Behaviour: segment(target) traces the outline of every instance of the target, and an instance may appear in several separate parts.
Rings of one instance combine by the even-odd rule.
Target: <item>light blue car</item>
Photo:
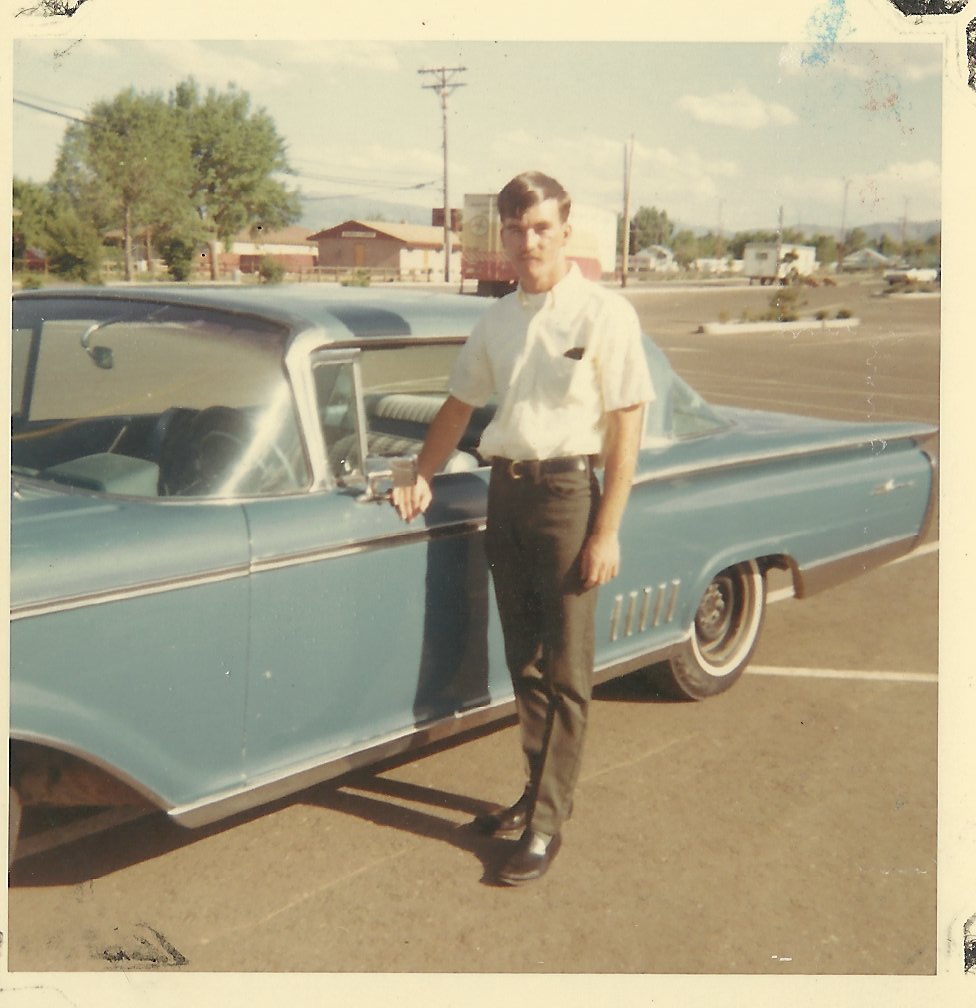
[[[307,285],[293,287],[96,289],[25,292],[14,297],[12,346],[11,827],[16,839],[22,806],[150,803],[192,828],[513,713],[512,694],[482,546],[488,473],[476,448],[492,407],[477,411],[461,445],[436,480],[434,503],[420,524],[404,525],[387,501],[392,481],[411,478],[411,461],[444,395],[454,355],[486,303],[476,297]],[[800,598],[913,549],[923,534],[935,500],[935,465],[921,445],[936,429],[921,423],[857,424],[710,406],[673,373],[651,341],[645,344],[659,398],[646,412],[642,450],[622,537],[623,573],[600,592],[596,681],[653,665],[678,697],[701,699],[728,689],[744,671],[760,635],[769,568],[788,570]]]

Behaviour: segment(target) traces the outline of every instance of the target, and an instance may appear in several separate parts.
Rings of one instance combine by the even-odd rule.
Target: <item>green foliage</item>
[[[297,194],[288,190],[273,175],[291,171],[285,156],[285,145],[265,110],[251,111],[249,95],[232,86],[222,94],[211,88],[202,96],[195,81],[190,77],[178,85],[170,100],[171,108],[180,119],[189,137],[194,177],[190,198],[199,218],[220,241],[228,244],[239,231],[259,223],[270,229],[286,226],[299,218],[300,210]]]
[[[632,255],[652,245],[660,245],[669,248],[674,236],[675,227],[665,211],[659,210],[655,207],[641,207],[634,216],[631,223],[631,236],[630,251]]]
[[[868,238],[866,233],[862,228],[856,227],[847,233],[843,242],[843,254],[846,256],[858,251],[868,246]]]
[[[698,241],[690,230],[684,229],[674,236],[672,244],[672,251],[676,260],[681,267],[687,269],[698,256]]]
[[[71,209],[60,211],[49,223],[49,232],[51,240],[50,264],[53,271],[67,278],[81,280],[87,283],[99,283],[103,250],[98,233],[88,221],[82,219]]]
[[[816,257],[818,262],[825,266],[836,262],[838,257],[838,245],[836,240],[832,235],[816,235],[813,240],[816,250]]]
[[[769,309],[764,317],[770,321],[783,322],[792,322],[798,319],[798,310],[801,305],[799,289],[787,286],[778,288],[769,299]]]
[[[852,311],[846,308],[840,308],[836,314],[836,318],[840,320],[849,319],[853,317]]]
[[[155,235],[188,216],[191,175],[188,138],[161,94],[138,94],[130,87],[109,100],[97,102],[90,110],[85,124],[73,124],[66,132],[52,182],[55,192],[81,215],[91,220],[99,231],[116,230],[122,235],[125,277],[131,279],[133,268],[133,241],[141,237],[149,247]]]
[[[286,271],[282,262],[276,258],[270,255],[264,255],[261,260],[259,271],[260,282],[273,284],[280,283],[284,280]]]
[[[41,289],[44,285],[43,280],[34,274],[30,273],[20,275],[19,284],[20,289],[26,290]]]
[[[47,188],[28,181],[13,179],[12,205],[14,210],[12,225],[12,252],[15,259],[22,259],[30,248],[37,248],[46,251],[50,243],[48,225],[52,212],[52,196]]]
[[[353,286],[356,287],[368,287],[371,281],[371,277],[368,270],[360,269],[351,274],[347,275],[341,279],[340,284],[345,287]]]
[[[159,250],[167,266],[169,274],[174,281],[186,281],[192,278],[194,267],[198,257],[199,242],[178,233],[172,233],[166,235],[159,243]]]
[[[97,235],[116,230],[122,235],[126,278],[131,277],[134,241],[144,241],[148,258],[160,248],[173,276],[187,274],[190,250],[209,238],[228,243],[242,229],[258,224],[272,229],[297,221],[300,211],[297,194],[286,189],[274,176],[289,171],[283,142],[265,111],[251,111],[249,95],[232,86],[224,93],[212,89],[202,96],[192,77],[180,83],[168,99],[157,93],[139,94],[131,87],[91,107],[85,123],[72,123],[65,131],[49,193],[52,207],[70,209],[78,218],[90,222]]]

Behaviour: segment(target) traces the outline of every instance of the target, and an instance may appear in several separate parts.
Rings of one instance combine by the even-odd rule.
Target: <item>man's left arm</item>
[[[641,403],[609,412],[606,446],[603,493],[593,531],[584,545],[581,570],[584,586],[589,588],[606,583],[618,574],[620,563],[619,529],[631,489],[639,448],[644,404]]]

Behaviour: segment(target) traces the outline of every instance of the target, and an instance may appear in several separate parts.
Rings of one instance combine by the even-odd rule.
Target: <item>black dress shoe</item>
[[[514,853],[504,865],[499,873],[499,880],[503,883],[514,886],[538,879],[545,874],[561,846],[561,837],[559,833],[552,836],[527,829],[520,840]]]
[[[527,824],[529,807],[529,801],[527,793],[523,793],[516,803],[509,807],[475,818],[475,825],[483,832],[493,835],[521,832]]]

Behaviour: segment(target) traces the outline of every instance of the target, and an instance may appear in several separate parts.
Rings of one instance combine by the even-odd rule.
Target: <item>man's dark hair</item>
[[[570,196],[558,181],[538,171],[528,171],[519,174],[509,181],[498,194],[497,201],[499,215],[503,219],[518,219],[530,208],[549,199],[555,199],[558,204],[561,222],[565,223],[568,219],[571,207]]]

